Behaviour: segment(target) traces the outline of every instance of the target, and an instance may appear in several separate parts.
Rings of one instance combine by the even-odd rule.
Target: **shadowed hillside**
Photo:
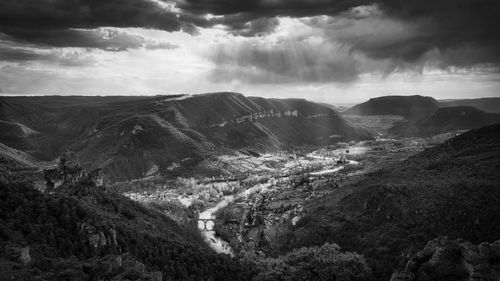
[[[189,223],[180,225],[162,213],[160,208],[145,207],[120,195],[107,192],[89,182],[80,182],[60,187],[54,194],[42,193],[22,183],[0,183],[0,273],[11,280],[163,280],[184,280],[199,280],[207,278],[214,280],[244,280],[251,276],[250,270],[228,256],[216,255],[206,246],[196,230],[196,226]]]
[[[371,271],[362,255],[344,251],[337,245],[327,243],[319,247],[303,248],[280,257],[262,259],[251,253],[233,258],[228,255],[216,254],[204,242],[196,227],[198,215],[193,209],[178,208],[172,201],[139,204],[102,186],[98,174],[83,170],[72,152],[62,155],[57,166],[44,171],[47,187],[42,190],[32,188],[30,183],[0,181],[0,271],[5,280],[148,280],[152,281],[171,280],[317,280],[371,281]]]
[[[438,134],[456,130],[468,130],[478,128],[500,122],[500,114],[491,113],[487,113],[473,107],[467,106],[458,106],[454,107],[445,107],[439,109],[431,115],[423,118],[414,122],[401,122],[389,130],[389,132],[395,135],[408,136],[426,136]]]
[[[483,242],[494,242],[500,238],[500,207],[500,124],[470,131],[414,156],[405,161],[368,175],[356,183],[345,187],[328,197],[309,204],[307,215],[298,225],[294,232],[283,243],[285,249],[333,241],[348,250],[357,252],[365,256],[374,272],[377,280],[389,280],[394,268],[399,265],[404,265],[409,257],[424,247],[428,241],[439,236],[447,236],[451,239],[461,238],[476,244]]]
[[[486,112],[493,113],[500,113],[500,98],[481,98],[477,99],[469,99],[447,100],[439,100],[439,106],[442,107],[466,106],[470,106]]]
[[[344,112],[344,114],[353,115],[399,115],[404,117],[409,120],[416,120],[431,114],[437,110],[439,105],[437,101],[431,97],[425,97],[417,95],[413,96],[388,96],[373,98],[366,102],[357,105]]]
[[[45,167],[47,163],[40,162],[29,155],[21,151],[12,148],[0,143],[0,182],[34,181],[43,181],[43,174],[40,167]]]
[[[2,98],[0,104],[0,125],[9,128],[0,134],[0,142],[44,160],[51,160],[68,149],[76,151],[84,166],[88,168],[102,167],[111,181],[124,180],[143,177],[155,171],[165,171],[173,165],[189,167],[220,152],[230,152],[238,149],[249,148],[259,151],[294,148],[294,146],[328,144],[340,141],[367,139],[372,138],[367,131],[353,127],[336,114],[331,108],[304,100],[282,100],[247,97],[234,93],[215,93],[193,96],[117,97],[23,97]]]

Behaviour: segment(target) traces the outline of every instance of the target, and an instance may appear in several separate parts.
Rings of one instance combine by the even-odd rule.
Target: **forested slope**
[[[287,236],[283,244],[285,249],[315,244],[321,244],[326,241],[335,242],[345,249],[363,254],[372,268],[377,280],[388,280],[394,268],[418,250],[422,249],[428,241],[439,236],[447,236],[451,239],[461,238],[476,244],[483,242],[493,242],[500,239],[500,198],[500,124],[470,131],[423,152],[405,161],[368,175],[356,183],[343,187],[348,195],[336,203],[337,192],[326,198],[308,204],[307,216],[297,224],[295,231]]]
[[[187,225],[181,226],[164,215],[160,211],[142,206],[120,195],[105,192],[102,188],[81,184],[65,188],[53,194],[44,194],[24,184],[8,184],[2,183],[0,189],[0,268],[3,278],[7,276],[9,280],[70,280],[109,280],[118,276],[124,280],[161,280],[156,278],[163,276],[163,280],[232,280],[244,280],[251,276],[250,269],[227,256],[217,255],[206,246],[198,235],[195,226]]]

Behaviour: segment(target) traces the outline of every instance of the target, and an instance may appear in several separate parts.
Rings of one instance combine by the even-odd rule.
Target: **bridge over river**
[[[260,192],[264,190],[275,188],[276,181],[269,181],[266,183],[258,183],[246,189],[235,195],[224,196],[216,205],[201,212],[198,217],[198,228],[207,243],[218,253],[228,254],[234,256],[233,250],[228,243],[215,235],[214,227],[216,221],[224,221],[224,223],[232,223],[240,225],[240,222],[236,221],[229,221],[216,218],[215,213],[237,199],[238,198],[247,198],[251,193]],[[335,162],[339,166],[333,167],[322,167],[317,171],[311,171],[304,167],[298,171],[295,171],[287,173],[276,173],[274,179],[290,180],[290,177],[296,174],[302,174],[314,177],[320,177],[326,175],[331,176],[345,168],[345,164],[357,164],[358,162],[351,160],[347,161],[347,163],[338,163],[336,157],[329,157],[315,156],[324,159],[328,159]],[[243,180],[240,178],[233,178],[230,180]],[[314,158],[312,153],[308,157]],[[221,179],[213,179],[217,181]]]
[[[198,220],[198,224],[199,226],[202,225],[202,227],[199,227],[200,232],[201,231],[213,231],[213,228],[216,222],[222,222],[225,224],[232,224],[241,225],[239,224],[241,223],[236,220],[225,220],[214,218],[199,218]]]

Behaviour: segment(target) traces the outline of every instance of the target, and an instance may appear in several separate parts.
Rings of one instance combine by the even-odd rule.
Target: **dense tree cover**
[[[180,226],[157,210],[144,207],[120,195],[106,192],[99,188],[79,185],[66,188],[64,192],[47,195],[20,183],[14,184],[2,184],[0,188],[0,264],[2,272],[10,272],[18,280],[30,280],[39,277],[46,280],[92,280],[110,277],[110,267],[100,268],[106,260],[128,253],[132,258],[145,265],[147,271],[163,271],[163,280],[235,280],[244,280],[251,277],[251,270],[230,257],[212,253],[200,238],[194,225]],[[9,249],[20,249],[28,246],[32,262],[23,265],[16,256],[12,256]],[[126,271],[133,275],[133,270]]]
[[[270,258],[257,262],[260,273],[252,280],[259,281],[288,280],[286,281],[302,280],[317,281],[321,280],[350,281],[358,281],[371,280],[372,277],[370,269],[362,256],[355,253],[341,251],[340,246],[333,244],[325,243],[325,245],[293,250],[285,255],[277,258]]]
[[[354,251],[365,256],[374,274],[375,280],[389,280],[394,268],[406,264],[407,258],[426,245],[427,241],[439,236],[447,236],[452,239],[461,238],[475,243],[492,242],[500,238],[500,165],[500,124],[469,132],[423,152],[405,161],[371,174],[353,184],[344,187],[338,191],[349,194],[339,202],[335,198],[336,194],[312,203],[306,206],[307,215],[296,225],[295,229],[282,238],[282,251],[286,252],[294,248],[321,244],[325,242],[334,242],[349,251]]]

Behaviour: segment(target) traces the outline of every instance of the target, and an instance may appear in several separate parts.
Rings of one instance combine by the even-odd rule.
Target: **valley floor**
[[[134,200],[146,203],[159,203],[166,202],[177,205],[179,209],[188,208],[193,214],[191,219],[211,219],[207,222],[199,221],[198,226],[206,241],[215,251],[232,255],[273,256],[283,252],[286,246],[279,243],[297,225],[303,223],[305,207],[327,196],[340,200],[352,192],[352,188],[343,188],[364,175],[391,164],[405,159],[456,134],[447,134],[428,138],[378,139],[374,141],[340,143],[331,146],[253,155],[242,153],[235,155],[222,155],[218,159],[207,164],[227,171],[230,176],[166,179],[158,177],[153,177],[133,182],[124,194]],[[178,221],[182,220],[182,212],[171,211],[169,215]]]

